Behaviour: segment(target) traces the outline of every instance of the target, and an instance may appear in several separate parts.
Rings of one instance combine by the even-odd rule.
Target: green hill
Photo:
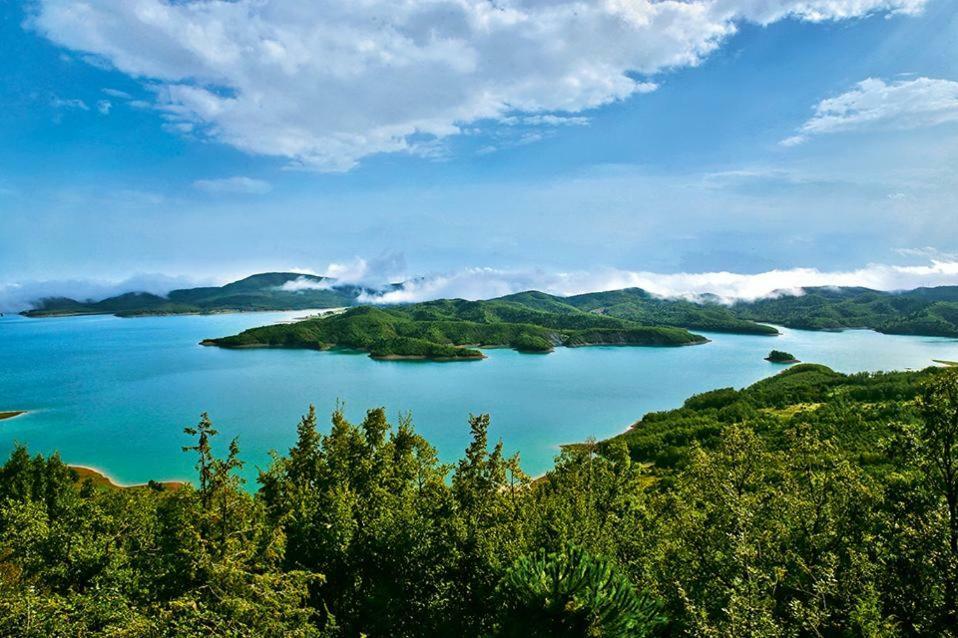
[[[355,286],[336,286],[334,281],[327,278],[296,273],[261,273],[223,286],[173,290],[165,297],[142,292],[132,292],[98,301],[79,301],[68,298],[47,298],[38,300],[34,308],[22,314],[33,317],[85,314],[114,314],[120,316],[132,316],[243,311],[294,310],[352,306],[363,289]],[[300,280],[323,287],[300,289],[283,289],[284,284]]]
[[[923,288],[902,292],[888,292],[859,288],[841,288],[819,287],[802,289],[802,295],[786,295],[733,305],[732,311],[741,318],[756,321],[773,323],[793,328],[817,330],[836,330],[848,328],[870,328],[884,333],[958,337],[958,286],[943,286],[934,288]]]
[[[635,322],[583,311],[536,296],[537,303],[543,301],[551,310],[541,310],[508,298],[486,301],[443,300],[393,307],[357,307],[340,314],[293,323],[251,329],[234,336],[207,340],[203,344],[224,347],[292,347],[322,349],[345,348],[367,351],[374,358],[424,358],[440,360],[482,359],[482,354],[472,346],[494,347],[505,346],[525,352],[549,352],[556,346],[618,345],[669,346],[689,345],[706,342],[705,338],[676,327],[645,326]]]
[[[944,286],[901,292],[886,292],[854,287],[815,287],[754,301],[723,305],[717,297],[702,294],[695,301],[660,297],[638,288],[589,293],[563,297],[532,290],[481,302],[443,300],[410,305],[418,321],[434,317],[454,321],[528,323],[552,328],[546,315],[572,317],[585,314],[628,322],[623,324],[582,325],[586,328],[631,326],[678,327],[689,330],[775,336],[779,333],[773,324],[799,329],[822,330],[869,328],[883,333],[958,337],[958,286]],[[33,317],[82,314],[113,314],[124,316],[241,311],[293,310],[355,306],[364,293],[373,298],[377,292],[353,285],[337,285],[334,280],[318,276],[279,272],[258,274],[223,286],[173,290],[165,297],[142,292],[132,292],[99,301],[82,301],[61,297],[40,299],[25,315]],[[283,286],[299,279],[315,287],[292,289]],[[448,305],[458,302],[484,304],[452,308]]]
[[[566,302],[578,309],[637,322],[647,325],[662,325],[679,326],[693,330],[774,336],[779,333],[776,329],[736,315],[728,306],[722,304],[706,296],[701,303],[680,299],[657,297],[641,289],[631,288],[621,290],[583,294],[565,298]]]

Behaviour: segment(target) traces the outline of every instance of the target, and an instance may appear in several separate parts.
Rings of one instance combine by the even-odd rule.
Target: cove
[[[237,435],[246,465],[243,474],[252,485],[258,467],[266,467],[269,449],[284,451],[294,442],[296,421],[312,402],[325,420],[338,401],[344,402],[348,419],[359,421],[368,407],[386,406],[392,419],[402,412],[411,412],[416,429],[434,445],[445,462],[455,461],[468,443],[468,413],[490,412],[493,436],[503,438],[507,452],[520,451],[524,469],[533,475],[547,470],[562,443],[607,437],[623,430],[648,411],[678,407],[690,394],[725,386],[742,387],[784,369],[763,359],[772,348],[791,352],[804,362],[822,363],[842,372],[922,368],[933,364],[933,359],[958,360],[958,339],[883,335],[871,331],[813,332],[784,329],[780,338],[706,333],[708,344],[679,348],[629,347],[560,348],[548,355],[524,355],[508,349],[489,349],[483,361],[447,363],[372,360],[363,354],[271,349],[229,350],[199,346],[200,339],[234,334],[247,328],[303,316],[303,311],[125,319],[105,316],[29,319],[17,316],[0,317],[0,410],[28,410],[22,417],[0,421],[0,451],[5,457],[17,442],[27,444],[32,453],[59,451],[65,462],[99,468],[121,483],[192,478],[192,458],[179,450],[190,441],[181,431],[207,410],[220,432],[220,447]]]

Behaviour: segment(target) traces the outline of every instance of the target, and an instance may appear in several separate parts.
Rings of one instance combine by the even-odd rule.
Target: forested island
[[[26,413],[25,411],[19,410],[17,411],[0,411],[0,420],[11,419],[22,415]]]
[[[764,358],[768,361],[774,363],[786,364],[799,363],[799,361],[793,354],[783,351],[773,350]]]
[[[519,457],[506,455],[486,415],[470,418],[471,440],[458,463],[443,465],[407,417],[391,424],[380,407],[353,424],[338,410],[323,428],[311,408],[296,427],[297,443],[260,472],[256,486],[244,486],[236,471],[244,464],[238,441],[220,446],[218,430],[206,415],[184,433],[185,450],[196,460],[195,484],[172,489],[156,483],[128,490],[80,477],[56,457],[31,456],[20,446],[0,469],[0,636],[267,636],[400,638],[430,636],[605,636],[617,638],[655,636],[954,636],[958,617],[958,511],[949,505],[958,502],[958,371],[944,367],[912,372],[843,375],[822,366],[803,363],[742,390],[724,388],[691,397],[679,409],[647,414],[620,437],[564,447],[551,470],[535,481],[522,472]]]
[[[438,360],[470,360],[484,357],[478,347],[509,347],[524,352],[545,353],[557,346],[575,347],[592,345],[671,346],[692,345],[707,342],[705,338],[681,328],[643,325],[627,319],[584,311],[564,304],[523,303],[519,295],[490,301],[443,300],[409,305],[385,307],[360,306],[339,314],[292,323],[254,328],[234,336],[204,340],[203,344],[229,348],[282,347],[323,349],[344,348],[366,351],[375,359],[416,358]]]

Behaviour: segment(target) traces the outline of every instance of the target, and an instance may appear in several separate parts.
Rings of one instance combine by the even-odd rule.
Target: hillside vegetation
[[[703,343],[705,338],[675,327],[641,325],[633,321],[587,312],[565,305],[554,305],[545,310],[508,298],[489,301],[444,300],[394,307],[357,307],[340,314],[293,323],[255,328],[230,337],[205,340],[203,344],[224,347],[295,347],[320,349],[347,348],[368,351],[373,358],[424,358],[440,360],[478,359],[484,356],[475,347],[510,347],[525,352],[549,352],[556,346],[621,345],[650,346],[676,346]]]
[[[236,471],[243,465],[238,441],[219,446],[217,430],[206,415],[185,431],[184,449],[196,459],[195,484],[169,490],[157,483],[129,490],[81,479],[56,457],[32,456],[18,447],[0,469],[0,635],[33,638],[57,636],[417,638],[422,637],[627,638],[692,636],[955,637],[958,624],[958,476],[958,371],[943,368],[916,372],[844,375],[822,366],[802,364],[744,389],[721,388],[691,397],[678,409],[646,415],[619,438],[565,447],[548,473],[534,481],[492,439],[488,415],[470,417],[471,440],[458,463],[445,465],[407,417],[390,424],[384,408],[371,409],[359,424],[336,411],[330,427],[320,427],[311,408],[296,427],[296,444],[260,472],[256,489],[245,489]]]
[[[952,337],[958,337],[958,286],[944,286],[932,288],[921,288],[904,292],[884,292],[861,288],[804,288],[802,296],[788,295],[733,305],[732,309],[739,317],[756,321],[762,321],[793,328],[816,330],[835,330],[847,328],[870,328],[884,333]]]

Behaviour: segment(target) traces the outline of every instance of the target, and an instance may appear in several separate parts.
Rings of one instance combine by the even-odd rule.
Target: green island
[[[406,416],[391,424],[383,408],[371,409],[358,424],[336,411],[329,426],[321,426],[312,407],[295,427],[295,444],[259,472],[256,486],[245,485],[237,472],[243,465],[239,443],[219,445],[217,429],[206,415],[184,432],[184,450],[195,459],[195,482],[172,489],[156,483],[124,489],[66,466],[56,454],[46,457],[17,446],[0,469],[0,634],[22,636],[160,636],[437,637],[866,636],[954,636],[958,586],[958,483],[947,468],[957,467],[958,420],[958,370],[937,367],[913,372],[842,374],[820,365],[800,364],[744,389],[721,388],[690,397],[677,409],[646,414],[624,433],[604,441],[564,446],[547,474],[533,480],[493,437],[489,415],[469,417],[470,440],[458,462],[444,464]]]
[[[0,411],[0,420],[10,419],[26,414],[26,411]]]
[[[799,360],[793,355],[787,352],[776,350],[772,350],[765,359],[770,362],[774,363],[787,364],[799,363]]]
[[[326,349],[341,348],[367,351],[373,359],[426,359],[442,361],[474,360],[483,358],[480,347],[511,347],[521,352],[547,353],[557,346],[576,347],[595,345],[652,346],[678,346],[705,343],[707,339],[678,327],[642,325],[631,320],[586,311],[564,304],[523,303],[525,297],[514,296],[487,301],[443,300],[391,307],[359,306],[338,314],[292,323],[254,328],[233,336],[204,340],[202,344],[230,348],[273,347]]]

